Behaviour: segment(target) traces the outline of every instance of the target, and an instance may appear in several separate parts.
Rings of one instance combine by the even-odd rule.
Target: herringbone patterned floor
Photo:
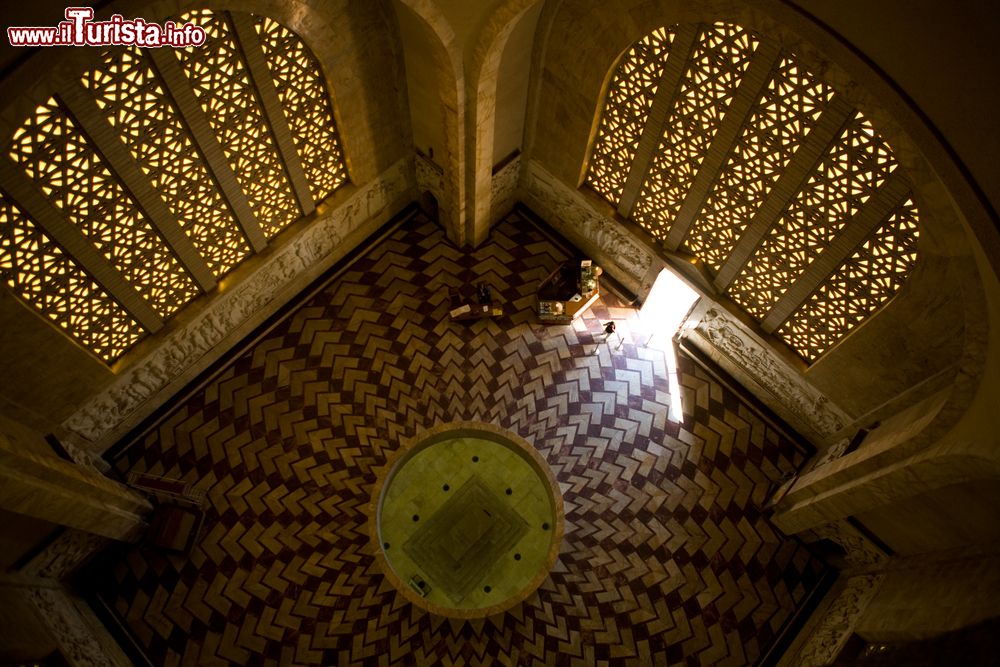
[[[668,386],[663,354],[630,342],[614,355],[606,345],[595,355],[594,333],[610,318],[626,329],[634,314],[605,295],[577,326],[546,327],[534,322],[532,293],[540,280],[566,256],[516,212],[494,230],[490,243],[467,257],[447,242],[439,228],[418,214],[277,325],[224,371],[177,407],[118,459],[117,467],[191,480],[208,492],[210,507],[200,543],[187,559],[137,547],[109,568],[99,585],[103,596],[156,664],[398,664],[571,665],[630,664],[746,665],[757,658],[818,580],[824,566],[797,543],[777,533],[759,511],[771,482],[804,460],[793,444],[687,358],[679,360],[684,406],[683,424],[668,420]],[[566,532],[558,564],[536,594],[504,616],[463,624],[427,615],[403,600],[377,571],[368,539],[366,508],[377,469],[402,438],[433,424],[458,419],[489,421],[531,440],[550,464],[565,494]],[[487,281],[506,310],[503,319],[462,324],[448,321],[448,286]]]

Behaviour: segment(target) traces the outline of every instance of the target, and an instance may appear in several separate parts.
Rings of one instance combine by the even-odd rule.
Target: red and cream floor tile
[[[685,356],[678,359],[684,411],[682,424],[668,419],[669,391],[663,354],[629,341],[615,354],[606,346],[594,355],[602,322],[633,317],[612,295],[602,298],[577,326],[543,327],[533,317],[533,289],[567,255],[516,212],[497,226],[486,246],[467,256],[447,242],[440,228],[417,214],[279,322],[216,376],[177,405],[117,457],[117,467],[190,480],[208,493],[208,517],[199,543],[189,557],[171,556],[138,546],[108,566],[97,585],[103,597],[154,663],[263,665],[436,664],[574,665],[631,664],[746,665],[758,658],[820,580],[826,567],[797,542],[776,532],[760,509],[773,481],[802,464],[805,454],[792,440]],[[422,613],[395,592],[376,568],[365,515],[377,469],[401,439],[433,424],[459,419],[493,422],[528,439],[549,462],[564,492],[566,532],[558,564],[536,594],[511,612],[479,622],[454,623]],[[502,319],[463,324],[448,321],[448,287],[487,282],[506,310]]]

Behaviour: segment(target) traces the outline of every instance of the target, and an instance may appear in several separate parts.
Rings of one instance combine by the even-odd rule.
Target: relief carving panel
[[[522,193],[536,210],[549,224],[592,256],[619,278],[627,286],[634,289],[643,279],[653,262],[653,254],[637,240],[618,222],[595,212],[581,194],[562,183],[535,161],[531,161],[522,172],[520,184]]]
[[[810,529],[817,538],[830,540],[841,546],[846,552],[845,558],[852,567],[867,567],[882,564],[889,560],[889,556],[866,536],[845,520],[838,520]]]
[[[804,380],[799,373],[785,363],[741,323],[722,309],[710,304],[700,306],[689,322],[691,327],[685,330],[684,337],[718,361],[730,372],[734,373],[745,385],[748,379],[755,389],[754,393],[786,420],[812,438],[822,447],[832,441],[836,435],[851,423],[851,417]]]
[[[514,202],[516,190],[521,172],[521,158],[519,154],[493,175],[491,183],[491,224],[497,221],[511,210]]]
[[[20,574],[55,580],[63,580],[113,542],[108,538],[80,530],[66,528],[52,541],[19,570]]]
[[[444,173],[442,168],[420,152],[416,152],[414,159],[414,163],[417,187],[420,192],[426,191],[431,193],[441,205],[447,201],[445,194]]]
[[[28,600],[34,605],[58,644],[60,651],[72,667],[124,667],[129,663],[124,661],[124,656],[111,653],[102,644],[67,594],[60,589],[50,588],[29,588],[25,594]]]

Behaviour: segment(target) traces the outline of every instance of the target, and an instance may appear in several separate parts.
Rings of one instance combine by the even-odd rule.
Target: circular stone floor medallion
[[[546,462],[528,441],[492,425],[478,422],[455,422],[440,425],[417,436],[392,455],[377,482],[373,493],[371,530],[378,560],[387,578],[409,601],[433,613],[454,618],[478,618],[502,612],[529,597],[540,585],[557,559],[564,528],[563,503],[556,481]]]

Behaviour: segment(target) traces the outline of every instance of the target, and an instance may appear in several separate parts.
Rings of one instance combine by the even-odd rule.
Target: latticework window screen
[[[719,175],[700,215],[683,241],[684,246],[717,271],[728,256],[805,137],[815,124],[833,93],[832,88],[803,72],[792,56],[785,56],[771,78],[766,90],[747,122],[727,164]]]
[[[763,318],[786,290],[834,239],[860,208],[885,180],[896,164],[886,144],[873,130],[870,123],[858,114],[825,155],[805,186],[797,195],[770,231],[741,274],[729,288],[729,295],[756,317]]]
[[[796,349],[802,351],[808,360],[813,360],[894,295],[916,263],[918,233],[917,210],[910,198],[890,215],[889,219],[871,235],[839,269],[823,283],[780,329],[780,333]]]
[[[220,278],[252,253],[247,230],[270,239],[300,216],[300,209],[253,80],[248,74],[242,45],[235,39],[228,13],[205,11],[187,13],[183,18],[201,24],[209,34],[205,46],[177,51],[181,75],[168,79],[145,51],[133,48],[108,50],[97,67],[78,79],[97,107],[87,122],[107,122],[108,132],[85,133],[73,115],[81,102],[65,106],[57,95],[40,105],[7,142],[5,150],[20,174],[12,191],[0,193],[0,271],[9,290],[106,363],[115,361],[147,333],[199,295],[206,282],[196,283],[192,268]],[[314,199],[326,197],[347,181],[347,170],[320,64],[297,35],[270,19],[255,17],[258,40],[284,111],[284,115]],[[196,140],[189,129],[200,112],[206,136],[215,135],[226,161],[229,183],[234,175],[251,212],[237,219],[232,198],[218,184],[227,175],[205,160],[205,139]],[[173,220],[151,221],[139,195],[120,178],[124,163],[130,184],[146,180]],[[176,223],[196,252],[182,260],[165,240],[166,228]],[[75,234],[98,251],[84,263],[59,242]],[[119,158],[113,169],[103,157],[107,142],[124,145],[133,163]],[[178,93],[194,97],[202,106],[181,112],[176,103]],[[151,307],[141,315],[130,311],[131,289]],[[47,231],[47,224],[60,227],[60,235]],[[96,256],[107,263],[93,269]]]
[[[696,39],[677,92],[645,88],[631,69],[620,66],[611,82],[585,183],[613,203],[617,203],[627,179],[644,174],[642,189],[627,215],[670,251],[685,250],[700,259],[718,288],[811,363],[895,294],[917,261],[918,214],[912,200],[882,221],[859,249],[839,244],[838,267],[829,275],[820,275],[815,261],[849,229],[865,229],[860,212],[872,198],[894,198],[883,186],[897,165],[890,146],[859,111],[829,122],[829,134],[812,135],[836,94],[833,88],[804,69],[793,54],[781,51],[761,92],[739,86],[763,38],[732,24],[699,25]],[[750,111],[724,146],[715,139],[726,115],[740,94]],[[641,132],[658,132],[659,146],[645,164],[634,164]],[[662,128],[645,127],[656,95],[674,95],[673,99],[656,101],[671,108]],[[798,280],[820,288],[801,287],[795,292],[797,303],[781,300]],[[718,171],[700,174],[710,152]],[[697,211],[692,220],[678,221],[681,209]],[[692,191],[692,185],[698,177],[712,185]],[[794,175],[789,171],[799,152],[803,153]],[[626,62],[648,38],[627,51]],[[609,151],[609,147],[633,146],[632,150]]]
[[[644,127],[661,79],[674,33],[661,29],[650,34],[635,44],[626,52],[616,70],[603,111],[596,141],[592,152],[587,179],[591,186],[611,203],[617,206]]]
[[[729,24],[719,24],[704,28],[692,55],[677,99],[674,104],[633,214],[635,221],[659,238],[664,237],[681,206],[748,66],[758,40],[745,30]]]
[[[340,143],[333,120],[333,112],[324,80],[315,57],[304,43],[292,32],[276,21],[265,17],[255,19],[255,26],[287,120],[313,195],[318,199],[324,198],[346,181],[347,175]]]

